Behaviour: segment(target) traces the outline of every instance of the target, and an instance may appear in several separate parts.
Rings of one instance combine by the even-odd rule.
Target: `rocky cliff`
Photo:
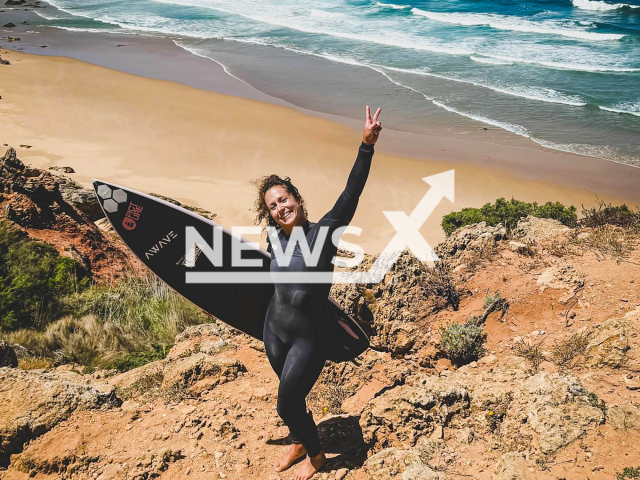
[[[359,365],[329,363],[308,398],[329,462],[316,478],[329,480],[524,479],[612,479],[626,467],[640,467],[640,252],[637,233],[607,228],[567,228],[556,222],[528,217],[509,235],[504,228],[477,224],[457,230],[436,249],[442,261],[436,268],[421,264],[407,251],[379,285],[334,286],[332,294],[370,333],[374,347],[361,356]],[[286,428],[275,413],[278,381],[267,361],[262,344],[217,322],[189,328],[179,335],[167,357],[127,372],[101,371],[83,374],[80,366],[64,365],[46,370],[21,370],[5,346],[6,366],[0,369],[0,457],[7,468],[0,476],[8,480],[33,478],[116,479],[286,479],[291,472],[276,474],[270,466],[288,442]],[[53,218],[81,218],[92,232],[87,215],[73,210],[54,185],[38,194],[12,179],[0,205],[11,208],[12,218],[31,233],[43,229],[57,231]],[[454,325],[471,325],[482,331],[473,358],[453,357],[450,352],[466,342],[465,332]],[[5,156],[18,178],[31,178],[25,168]],[[611,248],[623,238],[623,248]],[[368,256],[364,269],[375,259]]]

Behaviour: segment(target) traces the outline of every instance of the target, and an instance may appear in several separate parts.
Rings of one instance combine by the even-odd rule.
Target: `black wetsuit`
[[[311,457],[321,452],[316,425],[311,415],[307,412],[305,399],[322,371],[326,358],[322,342],[329,341],[322,323],[327,321],[325,313],[331,284],[290,284],[275,284],[275,293],[270,303],[266,316],[263,335],[267,354],[270,363],[280,380],[277,404],[278,414],[289,428],[293,443],[302,443]],[[301,249],[297,244],[287,268],[279,266],[270,242],[271,272],[294,271],[300,272],[309,271],[332,272],[334,268],[332,261],[338,249],[331,240],[332,233],[338,228],[349,224],[355,213],[359,198],[367,180],[374,151],[373,145],[362,143],[355,163],[349,176],[346,187],[331,210],[316,223],[306,221],[303,227],[306,239],[311,251],[315,248],[319,227],[329,227],[316,267],[306,267]],[[278,235],[283,253],[287,250],[288,238],[280,228]]]

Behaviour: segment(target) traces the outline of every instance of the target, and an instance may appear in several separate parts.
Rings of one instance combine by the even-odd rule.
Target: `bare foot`
[[[308,455],[305,459],[295,471],[291,479],[292,480],[308,480],[321,468],[326,464],[327,460],[323,452],[314,457],[309,457]]]
[[[307,452],[306,448],[301,444],[292,444],[285,454],[280,458],[278,462],[274,467],[277,472],[281,472],[289,468],[294,462],[300,458],[305,456]]]

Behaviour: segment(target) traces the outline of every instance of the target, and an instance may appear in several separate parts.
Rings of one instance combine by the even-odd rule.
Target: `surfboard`
[[[117,233],[136,256],[156,275],[182,296],[221,321],[257,339],[262,340],[265,316],[274,291],[273,283],[197,283],[187,282],[188,272],[247,273],[263,274],[270,272],[270,253],[255,246],[245,245],[241,254],[244,264],[253,260],[254,266],[233,267],[231,263],[234,242],[252,243],[212,221],[164,200],[124,187],[95,179],[93,183],[97,198],[107,218]],[[369,347],[369,339],[358,323],[332,300],[327,298],[325,338],[324,343],[327,359],[335,361],[353,360]],[[206,242],[188,244],[187,237],[192,239],[195,234]],[[213,250],[218,256],[212,262],[209,257]]]

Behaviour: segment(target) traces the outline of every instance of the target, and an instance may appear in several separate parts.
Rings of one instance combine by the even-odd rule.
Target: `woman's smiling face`
[[[289,236],[294,226],[303,224],[305,220],[304,210],[293,195],[287,191],[286,187],[281,185],[276,185],[269,189],[265,194],[264,199],[272,218],[284,231]]]

